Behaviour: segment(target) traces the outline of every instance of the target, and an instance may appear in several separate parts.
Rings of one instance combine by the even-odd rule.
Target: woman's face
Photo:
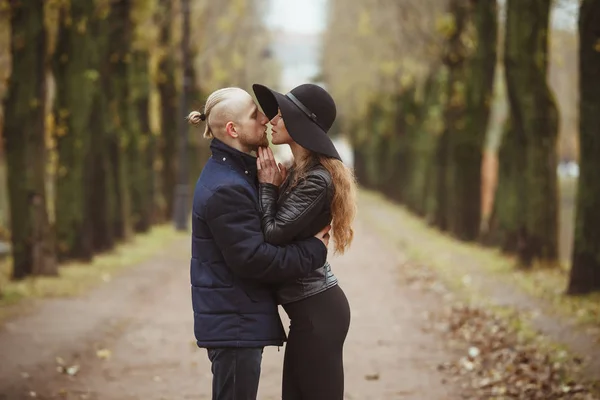
[[[285,125],[283,118],[282,118],[280,109],[278,109],[278,113],[270,122],[272,126],[272,143],[276,145],[286,144],[290,144],[294,142],[289,133]]]

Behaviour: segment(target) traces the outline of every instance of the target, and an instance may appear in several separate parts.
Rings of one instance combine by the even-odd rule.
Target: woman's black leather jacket
[[[293,187],[289,187],[294,175],[293,170],[280,188],[272,184],[260,183],[259,190],[259,197],[262,216],[262,226],[266,242],[276,245],[282,245],[313,236],[331,222],[331,206],[334,188],[331,176],[327,170],[320,164],[316,163],[308,169],[305,176]],[[312,272],[306,277],[283,283],[276,288],[276,293],[279,304],[284,304],[299,300],[323,291],[337,284],[337,279],[332,273],[330,265],[326,262],[324,266]]]

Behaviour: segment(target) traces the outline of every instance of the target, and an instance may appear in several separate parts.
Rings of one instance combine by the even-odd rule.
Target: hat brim
[[[253,90],[258,101],[266,116],[271,120],[278,114],[278,109],[281,110],[281,114],[285,122],[285,125],[292,139],[303,147],[311,151],[330,157],[342,160],[332,141],[325,131],[313,121],[297,106],[286,96],[263,85],[257,84],[253,84]]]

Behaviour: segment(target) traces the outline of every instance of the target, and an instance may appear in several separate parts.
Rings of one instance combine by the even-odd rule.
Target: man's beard
[[[268,147],[269,145],[268,139],[266,133],[260,138],[252,138],[248,136],[250,135],[243,134],[240,136],[240,140],[243,146],[249,150],[253,151],[257,151],[259,147]]]

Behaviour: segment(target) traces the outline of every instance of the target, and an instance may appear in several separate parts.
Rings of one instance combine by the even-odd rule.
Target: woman
[[[267,242],[279,245],[312,236],[331,222],[335,253],[344,253],[353,239],[352,222],[356,212],[355,196],[356,186],[353,174],[343,163],[327,133],[336,118],[335,102],[326,91],[317,85],[304,84],[284,95],[261,85],[253,85],[257,99],[272,124],[272,144],[289,144],[294,157],[294,163],[288,175],[281,164],[277,167],[271,149],[260,147],[257,162],[263,231]],[[349,304],[332,271],[328,263],[305,277],[276,287],[277,298],[291,319],[289,336],[285,351],[283,374],[282,396],[283,400],[343,400],[344,389],[343,346],[349,328],[350,318]]]

